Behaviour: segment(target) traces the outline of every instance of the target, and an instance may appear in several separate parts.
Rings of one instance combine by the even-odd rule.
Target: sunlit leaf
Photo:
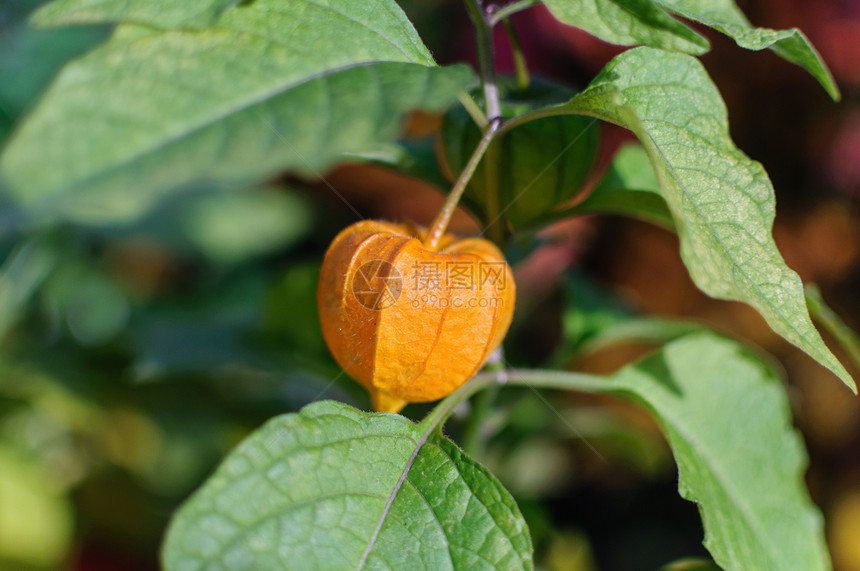
[[[700,505],[705,529],[705,544],[717,563],[724,569],[823,570],[830,568],[822,530],[822,517],[808,497],[803,476],[807,460],[800,437],[791,425],[788,402],[783,388],[771,370],[735,343],[703,332],[668,344],[659,354],[623,370],[610,380],[614,390],[622,390],[650,409],[664,430],[679,468],[679,489],[682,495]]]
[[[213,26],[202,31],[162,30],[122,24],[109,42],[67,66],[11,140],[0,158],[0,174],[11,195],[34,215],[96,221],[135,218],[162,194],[200,180],[256,180],[290,168],[314,176],[349,153],[371,152],[397,139],[405,113],[417,108],[439,110],[448,106],[463,89],[475,83],[472,71],[464,66],[437,68],[406,17],[391,0],[346,4],[340,7],[275,0],[257,0],[225,11]]]
[[[670,16],[651,0],[546,0],[545,3],[554,16],[563,22],[577,27],[607,42],[622,45],[645,45],[694,54],[702,54],[709,50],[709,42],[690,28]]]
[[[175,516],[164,544],[163,561],[168,571],[182,571],[202,568],[240,570],[276,569],[288,561],[292,569],[360,569],[365,568],[422,569],[531,569],[531,538],[515,503],[495,478],[431,427],[423,430],[398,415],[364,413],[340,403],[321,402],[306,407],[299,413],[275,418],[243,442]]]
[[[775,210],[774,191],[764,168],[741,152],[729,137],[726,106],[701,64],[690,56],[648,48],[636,48],[615,57],[585,91],[554,111],[590,114],[633,130],[646,148],[657,173],[663,196],[672,214],[681,243],[682,258],[698,288],[716,298],[743,301],[755,307],[777,333],[806,352],[841,378],[852,390],[856,390],[853,379],[826,346],[810,320],[800,277],[785,264],[771,234]]]
[[[792,426],[787,395],[773,370],[737,343],[708,332],[690,334],[667,344],[659,351],[605,379],[573,373],[549,374],[541,371],[519,378],[516,370],[510,373],[509,382],[616,395],[645,406],[659,423],[671,447],[679,472],[679,490],[682,496],[699,504],[705,531],[704,542],[717,564],[724,569],[766,569],[774,571],[817,570],[831,569],[824,537],[822,516],[809,497],[803,477],[807,459],[801,438]]]
[[[825,89],[835,101],[840,98],[840,92],[828,68],[812,44],[798,28],[779,30],[753,27],[733,0],[653,0],[658,4],[670,11],[683,17],[715,29],[734,39],[739,46],[752,50],[770,49],[782,58],[807,70]]]

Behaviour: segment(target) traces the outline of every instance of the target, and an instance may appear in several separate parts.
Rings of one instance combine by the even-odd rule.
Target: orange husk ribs
[[[361,221],[346,228],[334,239],[323,261],[318,292],[318,305],[324,338],[341,368],[370,391],[375,410],[396,413],[407,403],[433,401],[450,394],[478,371],[492,351],[500,345],[511,322],[515,301],[515,287],[512,274],[501,253],[491,242],[476,238],[458,239],[446,233],[433,251],[422,243],[427,231],[410,225],[375,221]]]

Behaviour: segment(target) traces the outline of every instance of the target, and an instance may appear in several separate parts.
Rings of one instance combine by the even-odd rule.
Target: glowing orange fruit
[[[458,239],[449,234],[443,235],[434,251],[424,246],[426,231],[409,225],[375,221],[362,221],[347,227],[334,239],[323,261],[317,299],[324,337],[330,350],[342,368],[370,391],[375,408],[380,411],[397,412],[407,403],[433,401],[450,394],[478,371],[492,351],[499,346],[510,325],[515,302],[515,287],[512,274],[501,253],[491,242],[476,238]]]

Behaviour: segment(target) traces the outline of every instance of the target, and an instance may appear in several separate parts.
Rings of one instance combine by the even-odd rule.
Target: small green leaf
[[[659,182],[656,177],[647,152],[639,145],[629,144],[622,147],[616,154],[610,167],[599,184],[585,200],[563,213],[566,216],[593,214],[611,214],[628,216],[646,221],[668,229],[674,229],[674,222],[665,201],[660,193]]]
[[[349,153],[371,152],[396,140],[405,114],[417,107],[441,111],[476,81],[468,66],[437,68],[408,20],[392,0],[342,5],[337,9],[312,2],[257,1],[226,11],[212,28],[200,31],[161,30],[122,24],[109,42],[67,66],[0,155],[0,174],[11,196],[35,215],[95,221],[136,217],[161,194],[203,180],[254,181],[291,168],[314,176]]]
[[[779,30],[753,27],[733,0],[653,0],[658,4],[670,11],[683,17],[703,24],[729,36],[741,47],[752,50],[771,49],[782,58],[807,70],[825,89],[834,100],[840,100],[840,93],[835,81],[826,65],[811,43],[798,28]]]
[[[202,28],[212,24],[224,9],[237,3],[239,0],[185,0],[178,2],[171,0],[56,0],[41,7],[29,19],[34,26],[46,27],[76,24],[122,22],[142,24],[160,28],[186,28],[191,29]]]
[[[550,366],[566,367],[572,360],[617,344],[632,343],[642,343],[661,345],[683,336],[703,329],[703,325],[692,321],[674,320],[651,316],[638,316],[629,308],[623,305],[620,299],[583,276],[571,271],[564,276],[563,289],[565,304],[562,320],[562,339],[550,360]]]
[[[709,48],[709,42],[691,29],[669,15],[651,0],[546,0],[545,3],[553,15],[562,22],[579,28],[607,42],[628,46],[644,45],[698,55],[707,52]]]
[[[775,210],[774,190],[762,165],[749,159],[734,144],[729,136],[726,106],[701,64],[694,57],[648,48],[636,48],[615,57],[585,91],[564,105],[540,112],[542,116],[551,112],[571,112],[596,116],[634,131],[646,148],[657,173],[663,196],[671,210],[680,239],[682,258],[698,288],[716,298],[746,302],[755,307],[776,332],[827,367],[856,392],[854,381],[824,343],[810,319],[800,277],[785,264],[771,234]]]
[[[532,569],[532,548],[528,529],[515,503],[495,478],[430,426],[423,430],[399,415],[364,413],[338,402],[320,402],[307,406],[300,412],[275,418],[243,442],[179,511],[169,527],[163,551],[163,564],[168,571],[203,569],[255,570],[283,568],[287,561],[291,569]]]
[[[705,544],[717,563],[724,569],[766,569],[774,571],[825,570],[830,568],[823,536],[822,517],[810,500],[804,484],[803,470],[807,460],[800,437],[791,425],[789,408],[785,392],[773,372],[736,343],[709,333],[699,333],[671,342],[660,352],[620,372],[609,380],[610,392],[619,392],[643,404],[652,411],[667,437],[679,468],[679,489],[682,495],[700,505],[705,528]]]

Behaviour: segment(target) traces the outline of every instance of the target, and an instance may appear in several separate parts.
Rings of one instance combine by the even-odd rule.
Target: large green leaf
[[[0,156],[0,173],[14,198],[38,214],[68,216],[85,220],[135,216],[160,193],[198,180],[259,179],[288,168],[314,174],[343,158],[343,153],[369,152],[396,140],[404,114],[416,108],[440,109],[449,105],[464,88],[473,86],[474,76],[467,67],[438,68],[399,8],[390,0],[334,6],[279,0],[259,0],[226,11],[211,29],[160,31],[132,25],[120,25],[110,42],[67,66]]]
[[[619,372],[610,382],[613,388],[641,402],[652,411],[667,437],[679,468],[679,488],[681,495],[700,504],[705,530],[705,544],[718,564],[726,570],[824,570],[830,568],[823,537],[821,516],[810,500],[804,484],[803,469],[807,461],[801,439],[791,426],[789,408],[785,392],[772,371],[735,343],[708,333],[689,336],[669,344],[659,353]]]
[[[531,569],[531,538],[516,504],[495,478],[436,431],[437,426],[418,427],[399,415],[363,413],[338,402],[319,402],[306,407],[299,413],[275,418],[243,442],[194,496],[178,511],[169,529],[163,551],[163,562],[168,571],[211,569],[293,569]]]
[[[0,144],[5,140],[6,134],[25,111],[32,107],[39,95],[58,71],[68,60],[81,54],[106,38],[109,31],[106,26],[88,26],[75,28],[36,30],[23,25],[12,26],[5,30],[0,22],[0,115]],[[0,20],[11,17],[4,12]]]
[[[801,31],[796,28],[777,30],[753,27],[733,0],[654,0],[659,4],[672,12],[715,29],[733,38],[740,47],[753,50],[771,49],[782,58],[807,70],[827,91],[835,101],[840,98],[840,92],[829,70],[813,46]]]
[[[620,45],[645,45],[694,54],[702,54],[709,50],[709,42],[693,30],[670,16],[651,0],[545,0],[546,5],[554,16],[562,22],[579,28],[605,41]]]
[[[585,91],[564,105],[535,113],[540,115],[570,112],[592,115],[630,129],[639,137],[650,156],[680,237],[682,258],[698,288],[713,297],[746,302],[756,308],[777,333],[812,356],[856,391],[854,381],[824,343],[810,319],[800,276],[787,267],[771,235],[775,209],[774,191],[764,168],[736,148],[729,135],[726,109],[718,91],[699,62],[690,56],[649,48],[635,48],[615,57]]]
[[[116,22],[131,22],[166,28],[202,28],[213,23],[224,9],[232,5],[237,4],[239,0],[185,0],[181,2],[170,0],[55,0],[42,7],[33,14],[30,21],[37,26],[54,26],[72,24]]]
[[[539,386],[581,391],[613,394],[643,405],[653,414],[667,438],[679,470],[679,490],[682,496],[699,504],[705,531],[705,544],[716,562],[725,570],[813,571],[830,569],[823,531],[823,519],[806,491],[803,474],[807,460],[801,438],[791,425],[789,404],[785,391],[772,369],[740,344],[707,331],[684,336],[665,345],[663,349],[605,379],[577,373],[541,371],[508,371],[508,384]],[[488,385],[496,382],[489,374],[480,380]]]

